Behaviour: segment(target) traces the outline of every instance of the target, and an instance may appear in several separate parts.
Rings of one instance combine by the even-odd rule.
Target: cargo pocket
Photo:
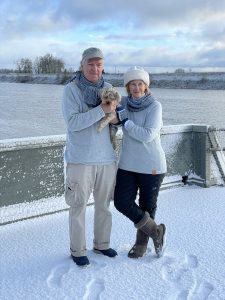
[[[68,182],[66,184],[65,199],[66,203],[70,206],[71,206],[75,207],[82,206],[83,202],[85,202],[81,199],[80,192],[80,188],[78,183],[74,183]]]

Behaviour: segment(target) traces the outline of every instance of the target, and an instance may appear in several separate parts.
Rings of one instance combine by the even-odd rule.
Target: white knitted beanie
[[[148,73],[141,67],[136,66],[128,69],[126,73],[124,75],[124,86],[126,86],[130,81],[135,80],[142,80],[148,87],[150,83],[150,78]]]

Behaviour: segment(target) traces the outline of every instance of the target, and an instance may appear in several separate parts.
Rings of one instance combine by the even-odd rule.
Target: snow
[[[224,90],[225,88],[224,81],[225,83],[225,72],[195,72],[173,73],[150,73],[151,87],[154,88],[168,88],[209,89],[213,89]],[[0,82],[14,82],[44,84],[64,84],[70,80],[74,75],[56,74],[17,74],[14,73],[10,74],[0,74]],[[113,84],[114,86],[121,87],[123,86],[123,73],[114,74],[106,73],[104,76],[105,80]]]
[[[135,229],[132,223],[115,209],[112,202],[113,223],[111,239],[111,246],[118,251],[118,257],[110,258],[92,252],[93,230],[93,220],[94,206],[88,206],[86,214],[87,252],[91,265],[87,268],[78,268],[69,257],[68,210],[53,214],[5,225],[0,227],[1,235],[0,251],[1,255],[0,272],[0,300],[39,299],[75,299],[79,300],[108,299],[115,299],[119,300],[128,299],[190,299],[194,300],[213,299],[225,299],[225,287],[224,283],[225,273],[224,229],[225,221],[225,187],[202,188],[197,186],[184,186],[160,191],[156,221],[165,223],[167,227],[167,247],[163,257],[157,259],[154,253],[152,242],[149,242],[147,255],[137,260],[128,258],[127,253],[134,241],[135,235]],[[49,200],[52,204],[64,207],[64,197]],[[18,207],[14,207],[10,208],[12,213],[16,213]],[[7,210],[6,206],[1,213],[1,218]],[[31,211],[34,204],[29,203]]]
[[[65,133],[61,135],[57,135],[36,137],[29,137],[8,139],[0,140],[0,151],[12,150],[24,148],[29,148],[33,147],[36,148],[45,147],[47,143],[48,146],[55,145],[63,143],[65,143],[66,137]]]

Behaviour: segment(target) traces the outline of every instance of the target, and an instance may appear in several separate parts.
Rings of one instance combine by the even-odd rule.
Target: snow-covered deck
[[[111,259],[92,252],[93,228],[93,214],[94,208],[91,204],[87,209],[86,219],[87,229],[87,254],[92,265],[88,268],[82,269],[74,264],[69,255],[68,210],[6,225],[0,227],[1,233],[0,251],[1,255],[0,270],[0,300],[41,299],[73,299],[82,300],[102,299],[106,300],[141,299],[163,300],[168,299],[225,299],[225,287],[224,283],[225,273],[224,229],[225,221],[225,187],[216,187],[204,188],[197,186],[184,186],[161,191],[159,196],[157,216],[156,221],[165,223],[167,227],[167,247],[163,257],[157,260],[150,241],[147,255],[140,259],[134,260],[127,257],[127,253],[134,241],[135,231],[133,224],[122,215],[116,211],[112,203],[111,208],[113,215],[113,225],[110,245],[118,251],[118,257]],[[24,208],[19,204],[0,209],[1,218],[10,213],[15,214],[19,212],[26,218],[29,211],[40,209],[43,204],[35,202],[31,202]],[[64,207],[64,197],[48,199],[49,210],[52,202],[59,209]]]

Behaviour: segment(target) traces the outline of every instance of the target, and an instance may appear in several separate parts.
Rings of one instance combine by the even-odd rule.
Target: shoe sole
[[[71,253],[71,258],[76,265],[77,266],[81,268],[85,268],[90,266],[90,260],[88,264],[84,264],[84,265],[77,264],[77,263],[73,258],[72,254]]]
[[[98,254],[105,255],[103,253],[98,250],[94,249],[93,248],[93,252]]]
[[[152,251],[152,249],[151,248],[147,248],[146,252],[141,256],[139,256],[133,257],[129,256],[129,251],[127,256],[130,258],[135,259],[136,259],[144,257],[148,255],[148,253],[151,253]]]
[[[93,252],[97,254],[100,254],[107,257],[112,258],[116,257],[118,254],[114,256],[109,256],[94,248],[93,247]]]
[[[163,246],[161,250],[161,251],[158,252],[157,255],[158,258],[162,257],[164,253],[166,246],[166,237],[167,233],[166,228],[164,224],[162,224],[164,229],[163,242]]]
[[[146,251],[142,256],[129,256],[129,255],[128,253],[128,257],[132,259],[136,259],[141,258],[147,255]]]
[[[136,256],[132,256],[133,253],[130,253],[131,250],[129,251],[127,256],[130,258],[137,259],[143,257],[147,254],[148,250],[147,248],[146,251],[141,255]]]
[[[75,264],[81,269],[84,269],[92,267],[91,266],[90,262],[89,264],[83,265],[79,265]]]

